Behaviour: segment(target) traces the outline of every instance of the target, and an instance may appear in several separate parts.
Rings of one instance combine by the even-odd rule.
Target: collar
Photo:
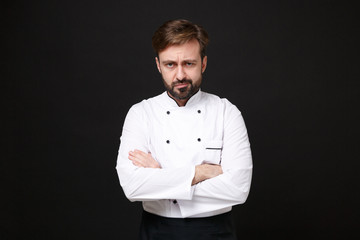
[[[202,94],[202,92],[200,88],[197,93],[196,93],[192,96],[190,98],[187,102],[184,107],[185,108],[191,107],[196,105],[200,102]],[[167,91],[165,91],[165,92],[161,94],[161,99],[162,97],[163,101],[166,105],[166,106],[173,107],[179,107],[174,99],[172,98],[168,95]]]

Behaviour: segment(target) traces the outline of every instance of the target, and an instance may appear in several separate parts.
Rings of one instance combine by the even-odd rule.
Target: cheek
[[[189,74],[189,75],[193,81],[197,81],[202,78],[202,75],[201,70],[197,69],[195,69],[197,70],[190,73],[192,74]]]
[[[165,73],[163,70],[162,75],[162,77],[165,82],[169,84],[172,82],[172,75],[169,73],[165,71]]]
[[[170,70],[166,72],[166,76],[168,80],[169,79],[173,80],[177,78],[177,72],[175,68],[174,70]],[[185,70],[185,74],[187,74],[186,72]]]

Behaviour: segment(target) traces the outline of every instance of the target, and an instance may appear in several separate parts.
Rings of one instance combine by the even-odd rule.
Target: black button
[[[200,114],[201,112],[201,110],[196,111]]]
[[[169,115],[170,113],[170,111],[165,112]]]
[[[200,142],[201,140],[201,138],[198,138],[197,141]]]
[[[177,200],[173,200],[173,203],[176,204],[177,204]]]
[[[169,144],[171,142],[168,140],[166,140],[166,143]]]

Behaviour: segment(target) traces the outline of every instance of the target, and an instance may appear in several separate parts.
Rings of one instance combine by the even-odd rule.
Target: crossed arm
[[[197,166],[182,166],[175,168],[161,166],[161,164],[153,157],[149,146],[147,129],[144,124],[141,105],[138,105],[130,110],[125,121],[119,151],[116,169],[119,177],[120,183],[127,198],[131,201],[139,201],[148,202],[169,199],[176,199],[180,208],[182,217],[187,217],[230,208],[231,206],[245,202],[249,193],[252,173],[252,160],[250,148],[245,125],[240,112],[234,107],[227,110],[228,121],[224,122],[223,143],[223,147],[221,153],[221,165],[201,164]]]
[[[222,168],[220,165],[207,164],[200,164],[195,167],[195,173],[194,177],[192,181],[192,185],[196,185],[198,183],[203,181],[217,176],[223,173]],[[152,157],[151,153],[146,153],[142,151],[139,150],[129,151],[129,155],[128,157],[129,159],[135,166],[147,168],[161,168],[160,164]]]

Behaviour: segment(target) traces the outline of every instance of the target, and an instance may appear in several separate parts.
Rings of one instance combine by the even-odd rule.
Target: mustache
[[[187,83],[192,84],[192,80],[190,79],[183,79],[181,80],[177,80],[177,81],[172,83],[172,85],[173,87],[180,84]]]

